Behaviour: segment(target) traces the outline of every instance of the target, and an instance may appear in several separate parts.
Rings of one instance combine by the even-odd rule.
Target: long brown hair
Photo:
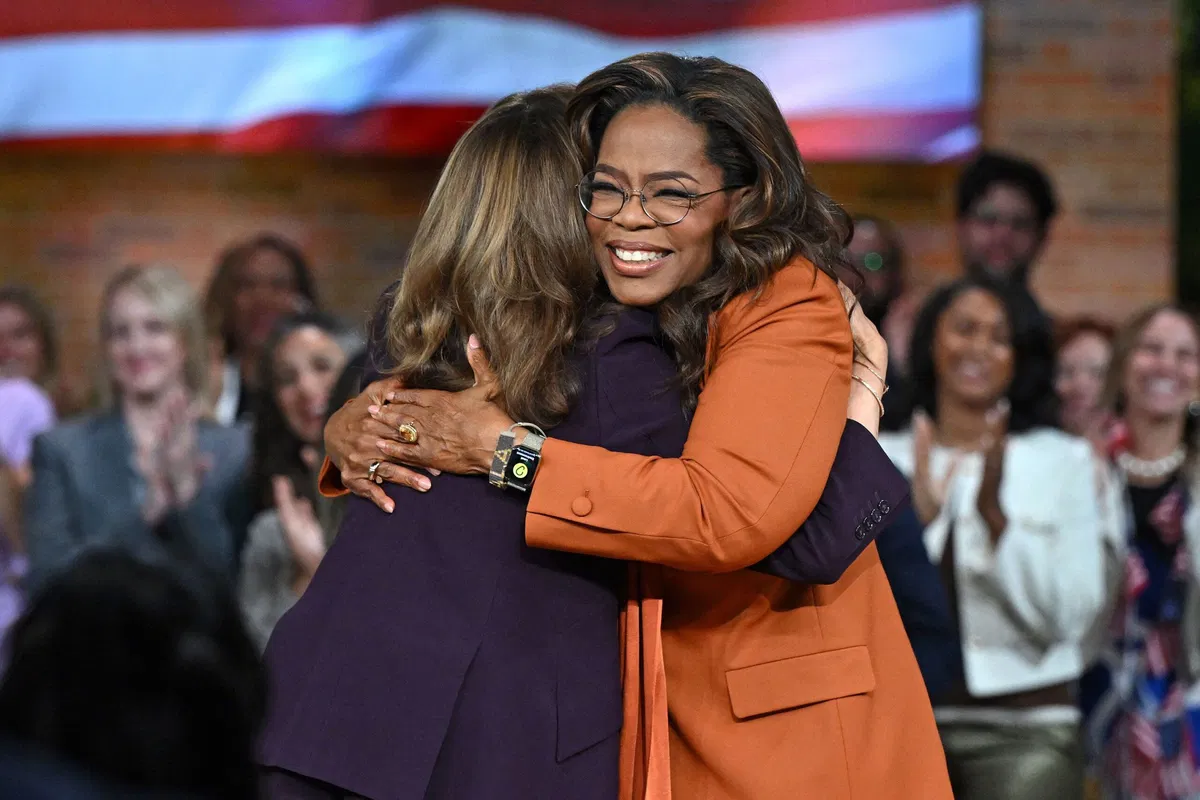
[[[567,361],[584,312],[597,280],[584,223],[574,195],[574,184],[582,173],[579,155],[564,121],[570,87],[560,86],[512,95],[496,103],[456,144],[443,170],[422,219],[388,318],[388,349],[397,373],[409,386],[457,390],[471,386],[474,378],[464,352],[470,333],[477,334],[489,355],[509,414],[520,419],[551,425],[565,416],[579,384]]]
[[[594,163],[606,128],[620,111],[633,106],[664,105],[706,130],[708,159],[723,171],[724,185],[749,187],[715,234],[712,268],[699,282],[672,295],[659,306],[660,323],[677,361],[687,406],[694,408],[707,367],[709,318],[736,296],[765,286],[773,274],[801,255],[836,280],[842,274],[854,272],[842,252],[853,228],[847,213],[812,185],[787,123],[767,87],[753,73],[716,58],[682,57],[662,52],[633,55],[589,75],[579,85],[567,111],[568,122],[589,169]]]

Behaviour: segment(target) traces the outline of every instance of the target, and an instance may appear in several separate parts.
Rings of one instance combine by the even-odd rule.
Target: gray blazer
[[[141,506],[146,484],[135,466],[132,439],[119,411],[86,416],[59,426],[35,439],[32,458],[33,482],[24,501],[25,535],[29,559],[28,587],[36,588],[50,572],[66,564],[82,547],[98,545],[123,546],[147,556],[170,556],[196,560],[232,580],[237,564],[237,553],[248,520],[249,500],[247,473],[250,445],[248,431],[241,427],[228,428],[202,421],[198,431],[198,449],[210,458],[212,467],[205,475],[200,491],[189,506],[170,515],[156,531],[142,519]]]

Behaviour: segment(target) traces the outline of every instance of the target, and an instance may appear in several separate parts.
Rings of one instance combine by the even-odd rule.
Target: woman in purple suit
[[[616,562],[530,548],[524,544],[524,498],[515,492],[498,492],[481,479],[446,475],[431,494],[389,485],[383,503],[395,506],[392,516],[357,497],[347,506],[341,530],[301,600],[279,623],[266,652],[274,692],[261,754],[272,798],[536,798],[613,800],[618,794],[618,741],[622,712],[617,620],[625,567]],[[563,118],[569,91],[550,88],[508,98],[495,105],[458,143],[432,196],[401,284],[381,305],[373,346],[374,368],[395,373],[408,386],[465,389],[473,380],[465,349],[472,332],[488,343],[504,404],[515,417],[553,428],[555,437],[645,455],[678,456],[688,433],[673,360],[663,348],[653,312],[602,306],[596,299],[597,274],[572,186],[582,167]],[[877,492],[901,504],[904,483],[885,469],[869,488],[836,481],[822,502],[829,505],[761,567],[799,580],[838,575],[870,540],[856,538],[854,510]],[[596,388],[616,384],[640,399],[657,423],[615,416]],[[871,435],[861,427],[849,430],[838,459],[870,457]],[[868,412],[865,421],[877,426],[878,412]]]

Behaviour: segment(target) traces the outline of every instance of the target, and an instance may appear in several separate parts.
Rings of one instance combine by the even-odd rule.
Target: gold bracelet
[[[883,417],[885,412],[881,397],[864,379],[857,375],[852,375],[852,379],[856,380],[866,388],[875,399],[879,407],[881,418]]]
[[[856,359],[855,358],[854,363],[862,366],[868,370],[872,375],[879,379],[883,388],[883,393],[885,396],[889,388],[885,378],[867,362]]]

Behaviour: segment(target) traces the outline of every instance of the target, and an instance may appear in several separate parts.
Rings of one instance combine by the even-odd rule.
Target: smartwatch
[[[544,431],[537,426],[529,423],[516,423],[508,432],[510,442],[515,439],[514,433],[516,428],[524,428],[528,433],[520,445],[511,446],[504,469],[504,488],[511,488],[527,494],[532,486],[540,462],[542,446],[546,437]]]
[[[511,456],[515,438],[511,428],[499,436],[489,474],[489,481],[491,485],[501,489],[506,488],[506,472],[508,463]]]

